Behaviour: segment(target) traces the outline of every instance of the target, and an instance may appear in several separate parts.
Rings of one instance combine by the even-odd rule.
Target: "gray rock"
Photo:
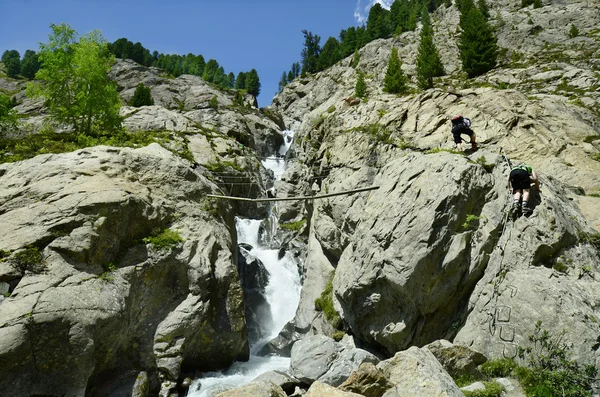
[[[473,392],[476,391],[481,391],[486,389],[486,386],[481,382],[475,382],[470,385],[460,388],[461,391]]]
[[[217,394],[216,397],[286,397],[285,393],[280,386],[268,381],[256,381],[246,385]]]
[[[281,387],[286,393],[291,394],[294,392],[297,387],[301,385],[300,381],[287,373],[280,371],[270,371],[260,375],[252,381],[255,382],[270,382],[275,384]]]
[[[17,253],[25,247],[37,247],[42,262],[17,266],[19,273],[7,272],[2,276],[15,286],[10,297],[0,304],[0,330],[4,334],[0,341],[0,386],[18,396],[35,394],[82,395],[84,391],[117,388],[121,381],[108,375],[116,371],[122,374],[141,367],[152,377],[150,384],[157,388],[156,373],[160,372],[165,384],[176,384],[181,365],[196,365],[216,369],[227,365],[235,358],[249,354],[243,312],[243,295],[234,258],[233,217],[226,206],[216,217],[202,210],[201,197],[217,189],[212,183],[192,170],[188,164],[157,144],[138,149],[97,147],[59,155],[43,155],[30,160],[0,166],[0,223],[6,226],[0,238],[0,249],[15,252],[6,260],[18,265]],[[177,231],[185,241],[165,250],[157,249],[141,240],[166,227]]]
[[[290,371],[293,376],[305,383],[310,384],[317,380],[335,386],[340,386],[363,362],[377,363],[379,360],[372,354],[360,349],[341,344],[328,337],[321,335],[312,335],[304,338],[293,345],[291,353]]]
[[[463,397],[462,393],[455,384],[451,377],[446,373],[441,365],[429,350],[412,347],[405,351],[396,353],[393,358],[380,362],[377,366],[391,382],[395,384],[393,388],[388,390],[382,397],[419,396],[444,397],[456,396]]]
[[[449,374],[454,377],[464,375],[475,375],[479,374],[478,366],[486,362],[487,358],[482,354],[472,350],[465,346],[455,345],[445,340],[439,340],[425,346],[438,360]]]
[[[341,390],[322,382],[317,381],[313,383],[304,396],[307,397],[358,397],[362,395],[350,392]]]
[[[371,363],[364,363],[345,381],[338,388],[343,391],[353,392],[366,397],[380,397],[389,389],[394,386],[375,365]]]

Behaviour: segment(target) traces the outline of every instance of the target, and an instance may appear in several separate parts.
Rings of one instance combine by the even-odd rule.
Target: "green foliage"
[[[181,237],[177,231],[173,231],[167,228],[161,231],[159,230],[155,230],[152,235],[143,239],[143,243],[150,244],[155,248],[159,250],[164,250],[169,249],[184,241]]]
[[[0,263],[4,261],[4,260],[10,256],[11,252],[7,250],[4,250],[0,249]]]
[[[542,0],[534,0],[533,3],[533,7],[534,9],[541,8],[543,5]]]
[[[598,161],[600,161],[600,153],[595,153],[590,156],[593,160]]]
[[[433,41],[433,30],[429,21],[429,15],[424,11],[424,16],[423,27],[420,34],[420,42],[418,50],[416,65],[417,81],[420,88],[424,89],[433,88],[433,78],[444,75],[445,71],[443,67],[439,53]]]
[[[329,37],[322,49],[318,57],[317,68],[320,71],[324,70],[328,67],[333,65],[342,59],[340,49],[340,44],[338,40],[333,37]]]
[[[360,52],[357,50],[356,49],[353,55],[353,59],[352,64],[353,68],[357,68],[360,61]]]
[[[481,365],[481,372],[486,376],[490,378],[499,377],[507,377],[511,375],[518,365],[513,359],[509,358],[501,358],[503,359],[491,360]]]
[[[120,38],[113,43],[108,45],[109,51],[118,58],[125,59],[130,59],[142,65],[151,66],[155,59],[145,47],[139,42],[134,43],[125,38]]]
[[[396,144],[392,138],[392,130],[389,129],[379,124],[372,124],[353,129],[353,130],[367,135],[377,143],[390,144]]]
[[[251,69],[251,71],[246,74],[245,79],[245,90],[250,94],[256,97],[260,94],[261,85],[259,77],[257,72],[255,69]]]
[[[579,36],[579,29],[573,24],[572,23],[568,34],[569,39],[570,38],[573,38]]]
[[[151,92],[150,88],[145,86],[143,83],[139,83],[135,90],[134,95],[131,101],[131,106],[137,107],[154,105],[154,101]]]
[[[209,103],[209,107],[213,109],[217,109],[218,107],[218,102],[217,97],[216,95],[212,97]]]
[[[104,271],[97,277],[105,281],[109,282],[113,280],[113,276],[110,274],[116,270],[116,266],[112,263],[107,263],[102,266]]]
[[[463,230],[474,230],[477,228],[479,219],[480,220],[484,218],[483,217],[472,214],[468,214],[465,221],[462,225]]]
[[[529,340],[534,346],[526,348],[518,348],[518,357],[528,362],[528,368],[522,367],[517,368],[516,373],[527,396],[553,396],[557,395],[573,397],[580,397],[591,396],[592,382],[598,372],[593,365],[582,366],[568,358],[572,347],[564,342],[564,331],[557,337],[552,336],[548,331],[542,329],[542,321],[537,321],[533,335],[529,335]]]
[[[527,7],[532,4],[533,4],[534,0],[521,0],[521,6],[522,8]]]
[[[44,133],[28,135],[22,138],[8,138],[0,139],[0,163],[13,162],[28,159],[40,154],[51,153],[61,153],[68,152],[87,147],[103,145],[122,147],[142,147],[154,142],[161,143],[168,148],[172,146],[167,144],[171,141],[171,134],[167,132],[141,132],[130,133],[122,131],[109,135],[102,135],[95,137],[79,133],[57,133],[50,131]],[[190,154],[184,151],[188,147],[184,144],[184,149],[169,149],[174,153],[188,160],[193,161]]]
[[[332,113],[335,112],[336,108],[335,105],[331,105],[327,110],[328,113]]]
[[[302,68],[302,73],[314,73],[318,71],[319,54],[321,53],[320,40],[320,35],[315,35],[311,32],[306,30],[301,30],[304,35],[304,47],[301,52]]]
[[[390,12],[382,7],[380,3],[375,3],[370,9],[366,24],[367,28],[366,31],[368,40],[370,41],[381,38],[388,38],[391,32],[390,16]]]
[[[459,41],[459,46],[463,69],[467,74],[469,79],[485,73],[495,67],[497,59],[498,53],[497,39],[493,28],[486,20],[477,7],[470,7],[466,13],[462,15],[460,26],[462,30]]]
[[[442,148],[440,147],[434,147],[436,148],[432,148],[425,151],[425,154],[434,154],[438,153],[445,152],[453,154],[456,154],[464,156],[465,154],[464,152],[455,150],[453,149]]]
[[[405,93],[407,90],[407,79],[402,70],[402,63],[398,55],[398,51],[396,47],[392,47],[391,53],[389,58],[388,65],[385,76],[383,81],[384,85],[383,90],[386,92],[396,94]]]
[[[490,382],[483,382],[485,386],[485,390],[467,391],[462,391],[466,397],[501,397],[504,391],[504,387],[496,382],[492,381]]]
[[[600,250],[600,233],[588,233],[581,231],[580,231],[578,235],[579,242],[592,245],[594,247],[598,250]]]
[[[486,20],[487,20],[490,18],[489,7],[486,1],[487,0],[478,0],[478,8]]]
[[[47,101],[48,110],[51,117],[60,123],[69,124],[78,132],[99,134],[104,131],[114,131],[119,129],[121,124],[119,109],[121,105],[115,84],[109,79],[107,74],[114,60],[108,49],[106,42],[99,31],[93,31],[77,40],[75,31],[67,24],[51,25],[52,33],[47,44],[40,44],[39,59],[43,65],[36,75],[37,79],[42,80],[42,84],[30,83],[27,90],[28,94],[35,97],[44,97]]]
[[[319,298],[315,299],[315,310],[324,312],[326,318],[333,327],[337,329],[341,327],[342,323],[341,319],[339,315],[335,310],[333,306],[333,282],[334,274],[333,272],[324,290],[321,294]]]
[[[306,223],[306,219],[301,219],[301,220],[293,222],[283,223],[280,224],[280,227],[285,230],[293,232],[297,232],[299,231],[303,228]]]
[[[343,331],[335,331],[337,332],[333,332],[331,336],[332,338],[333,339],[338,342],[341,341],[346,333]]]
[[[2,137],[5,131],[16,128],[18,125],[18,117],[16,113],[13,109],[13,101],[6,95],[0,93],[0,137]]]
[[[29,79],[33,79],[40,67],[38,55],[35,51],[30,50],[26,50],[26,51],[21,62],[21,75]]]
[[[493,169],[495,165],[496,164],[488,164],[486,159],[485,156],[481,156],[475,160],[475,164],[476,163],[482,166],[487,172],[491,172]]]
[[[16,50],[6,50],[3,54],[1,58],[5,68],[6,74],[10,77],[15,78],[20,73],[21,67],[20,53]]]
[[[45,266],[43,262],[43,258],[41,253],[38,248],[33,246],[30,246],[14,254],[13,260],[17,268],[22,272],[28,271],[34,273],[40,273],[45,270]]]
[[[367,96],[367,87],[365,79],[364,73],[360,72],[358,72],[357,83],[356,81],[355,89],[355,93],[356,97],[361,98],[363,98]]]

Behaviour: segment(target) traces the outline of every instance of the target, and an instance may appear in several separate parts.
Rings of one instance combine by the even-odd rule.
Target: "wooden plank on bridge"
[[[221,199],[241,201],[254,202],[286,201],[301,200],[309,200],[325,198],[356,193],[368,191],[375,190],[379,188],[379,186],[371,186],[342,192],[332,193],[322,195],[308,196],[291,197],[281,198],[262,198],[254,199],[238,197],[230,196],[213,195],[211,194],[207,195],[207,197]]]

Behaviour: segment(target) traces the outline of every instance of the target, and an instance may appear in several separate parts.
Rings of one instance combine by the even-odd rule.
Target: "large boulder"
[[[218,397],[286,397],[286,393],[282,389],[282,388],[274,383],[266,381],[255,381],[246,385],[220,393],[215,396]]]
[[[420,396],[441,397],[463,397],[464,395],[456,385],[453,380],[440,364],[432,353],[426,349],[420,349],[416,347],[412,347],[405,351],[396,353],[393,358],[380,362],[377,366],[384,374],[395,386],[387,391],[382,397]]]
[[[226,366],[235,359],[248,357],[247,333],[244,318],[243,295],[235,262],[234,229],[231,209],[223,204],[215,213],[204,210],[205,195],[216,191],[214,184],[193,170],[188,163],[156,144],[140,149],[97,147],[59,155],[42,155],[26,161],[0,165],[0,224],[4,225],[0,239],[0,250],[8,254],[1,263],[0,280],[10,285],[10,296],[0,303],[0,387],[16,396],[43,395],[97,395],[130,374],[132,386],[141,368],[148,374],[150,389],[156,392],[160,383],[176,385],[183,368],[217,369]],[[182,240],[154,237],[167,228],[178,233]]]
[[[308,336],[294,344],[291,351],[290,372],[294,377],[307,384],[311,384],[318,380],[333,386],[340,386],[361,364],[366,362],[375,363],[379,362],[378,358],[369,352],[345,344],[339,343],[328,337],[321,335]]]

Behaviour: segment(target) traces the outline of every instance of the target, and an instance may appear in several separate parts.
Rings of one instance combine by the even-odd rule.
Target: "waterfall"
[[[294,258],[287,253],[279,259],[279,250],[271,248],[275,245],[272,241],[263,241],[259,237],[262,221],[258,220],[236,218],[236,227],[239,244],[246,244],[252,247],[249,254],[257,258],[262,262],[269,274],[269,280],[265,290],[265,297],[270,307],[271,318],[266,327],[266,336],[250,345],[250,359],[246,362],[235,362],[227,370],[203,373],[203,377],[193,382],[189,390],[188,397],[211,397],[226,390],[247,384],[262,373],[274,370],[287,370],[289,366],[289,358],[273,356],[261,357],[256,355],[265,344],[277,336],[287,322],[293,319],[300,297],[301,284],[297,264]],[[283,131],[284,143],[275,155],[265,158],[262,162],[264,167],[273,171],[278,181],[285,170],[285,162],[283,157],[293,142],[293,131]],[[273,238],[274,233],[268,233],[268,238]],[[273,214],[277,213],[274,208]],[[275,221],[270,223],[279,224]]]

